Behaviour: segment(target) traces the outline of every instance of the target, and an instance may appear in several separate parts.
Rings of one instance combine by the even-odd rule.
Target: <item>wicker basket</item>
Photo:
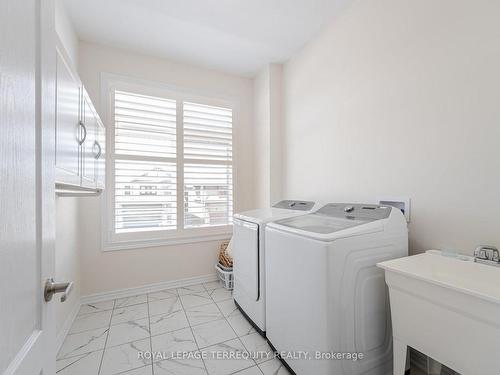
[[[225,241],[220,245],[219,252],[219,263],[223,266],[227,268],[232,268],[233,266],[233,258],[228,255],[227,250],[229,243],[229,241]]]
[[[228,255],[227,250],[230,241],[225,241],[220,245],[219,252],[219,262],[215,267],[219,278],[222,282],[225,289],[229,290],[233,290],[234,285],[233,266],[233,259]]]
[[[217,274],[219,278],[223,284],[224,288],[228,290],[233,290],[234,286],[234,278],[233,271],[232,267],[228,268],[223,266],[219,263],[215,267]]]

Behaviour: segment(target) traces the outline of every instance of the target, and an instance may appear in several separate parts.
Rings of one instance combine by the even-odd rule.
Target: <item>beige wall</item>
[[[282,110],[281,106],[282,96],[282,66],[279,64],[270,64],[264,67],[254,79],[253,99],[254,103],[254,175],[255,203],[256,207],[266,207],[281,199],[282,191],[282,178],[281,174],[282,164]]]
[[[282,156],[282,96],[282,64],[270,64],[269,69],[269,84],[270,92],[269,96],[270,104],[270,127],[269,131],[270,141],[269,157],[270,173],[269,181],[270,197],[270,203],[273,204],[282,199],[282,167],[283,163]]]
[[[235,168],[235,184],[236,188],[235,203],[235,211],[253,208],[253,156],[252,139],[253,89],[252,80],[218,72],[131,53],[105,46],[81,42],[79,52],[79,74],[98,112],[102,114],[100,92],[100,83],[101,73],[111,73],[196,91],[239,100],[239,117],[234,126]],[[84,198],[80,205],[80,218],[82,225],[82,253],[81,257],[82,281],[82,294],[86,295],[160,282],[176,280],[184,278],[213,274],[218,242],[209,242],[183,245],[167,246],[144,249],[101,252],[101,220],[99,198]]]
[[[412,214],[410,226],[410,246],[413,253],[436,247],[455,247],[469,254],[478,243],[500,245],[499,189],[500,179],[499,143],[500,139],[500,21],[500,1],[433,0],[362,0],[358,0],[284,67],[284,130],[286,137],[284,156],[284,196],[328,201],[373,201],[380,195],[406,196],[412,198]]]
[[[254,79],[254,96],[253,100],[254,104],[254,153],[255,157],[254,164],[254,177],[255,203],[256,207],[267,207],[270,203],[270,167],[269,163],[270,153],[270,95],[269,82],[270,76],[269,68],[265,66]]]

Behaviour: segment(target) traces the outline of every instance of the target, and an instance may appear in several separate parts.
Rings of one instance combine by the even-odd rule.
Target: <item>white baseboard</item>
[[[138,287],[128,288],[84,296],[80,299],[82,304],[94,303],[119,298],[130,297],[136,295],[154,292],[166,289],[182,287],[201,283],[214,281],[218,279],[216,274],[211,274],[209,275],[182,279],[146,285]]]
[[[65,321],[59,333],[57,334],[56,339],[56,353],[58,353],[65,339],[68,334],[75,319],[79,311],[81,306],[80,301],[76,302],[74,307],[70,314],[67,316]]]

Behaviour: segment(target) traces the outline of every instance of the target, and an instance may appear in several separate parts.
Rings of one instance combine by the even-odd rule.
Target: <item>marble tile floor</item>
[[[231,375],[289,375],[288,371],[271,355],[271,351],[265,340],[255,331],[237,309],[233,302],[231,293],[223,288],[221,282],[212,282],[91,304],[82,306],[58,355],[57,375]],[[241,354],[250,353],[267,353],[258,358]]]

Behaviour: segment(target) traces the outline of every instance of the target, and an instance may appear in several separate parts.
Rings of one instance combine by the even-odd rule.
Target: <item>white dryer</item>
[[[388,295],[385,284],[383,271],[376,267],[377,262],[407,256],[408,252],[408,232],[404,215],[396,208],[364,204],[328,204],[314,213],[270,223],[266,228],[266,328],[267,340],[279,352],[286,352],[282,358],[289,369],[297,375],[383,375],[392,374],[392,339]],[[307,353],[307,357],[298,355],[299,351]]]
[[[233,236],[232,240],[234,267],[234,284],[233,297],[238,307],[243,314],[260,334],[265,336],[266,325],[265,314],[265,229],[266,223],[286,218],[306,214],[314,208],[314,202],[287,200],[276,203],[273,207],[253,210],[235,214],[233,221]]]

